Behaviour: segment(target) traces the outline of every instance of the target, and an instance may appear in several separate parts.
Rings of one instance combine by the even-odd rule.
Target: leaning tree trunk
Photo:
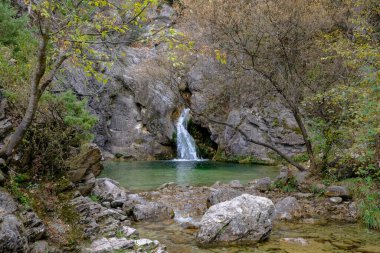
[[[293,115],[301,131],[302,136],[305,143],[306,148],[310,161],[310,169],[311,171],[315,171],[317,167],[312,145],[307,131],[301,116],[298,108],[296,107],[292,109]]]
[[[17,127],[15,131],[11,136],[9,140],[3,147],[0,152],[0,156],[6,158],[10,156],[21,142],[27,130],[31,124],[35,114],[38,106],[38,102],[41,95],[41,92],[39,88],[39,85],[46,71],[46,56],[48,40],[48,36],[44,35],[41,40],[38,52],[37,64],[30,85],[30,90],[28,106],[20,124]]]

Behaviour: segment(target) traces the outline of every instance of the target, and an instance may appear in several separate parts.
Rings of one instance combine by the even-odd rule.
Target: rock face
[[[0,189],[0,252],[25,252],[28,246],[27,245],[28,241],[27,237],[23,234],[23,230],[22,223],[15,214],[18,208],[16,203],[10,195],[4,191]]]
[[[68,178],[71,182],[75,183],[77,187],[81,194],[85,195],[89,194],[91,190],[95,185],[95,177],[101,173],[103,166],[101,162],[102,158],[102,154],[99,148],[96,144],[89,144],[86,146],[82,147],[82,151],[71,159],[68,163],[70,168],[71,169],[67,172]]]
[[[254,94],[252,87],[241,87],[238,92],[229,98],[233,77],[229,76],[229,72],[212,57],[201,55],[195,56],[186,72],[177,77],[165,64],[172,65],[162,60],[167,58],[167,45],[163,43],[154,46],[142,43],[137,46],[129,45],[118,45],[113,52],[117,60],[110,66],[99,64],[98,69],[110,79],[106,86],[92,78],[87,77],[84,72],[66,64],[59,89],[72,89],[81,97],[88,97],[91,111],[98,116],[99,120],[95,130],[95,141],[102,150],[117,157],[139,160],[171,158],[176,156],[173,146],[175,130],[175,121],[178,116],[178,111],[183,108],[182,94],[191,103],[191,107],[198,113],[208,115],[226,122],[235,126],[239,124],[241,129],[245,131],[250,138],[268,142],[277,146],[287,155],[291,155],[304,151],[304,143],[298,132],[297,125],[290,112],[275,98],[271,101],[262,102],[258,94]],[[202,118],[193,115],[193,123],[207,130],[211,138],[220,148],[221,152],[227,156],[253,156],[265,161],[269,160],[268,150],[246,141],[244,137],[230,128],[209,122]],[[159,10],[151,12],[149,16],[152,24],[169,26],[176,11],[164,3]],[[176,23],[177,29],[181,30],[181,24]],[[145,32],[154,26],[147,26]],[[173,80],[179,84],[173,85]],[[106,53],[109,49],[103,48]]]
[[[272,221],[271,221],[274,211],[274,206],[271,200],[263,197],[253,196],[248,194],[244,194],[229,201],[228,201],[217,204],[211,207],[202,218],[200,223],[200,227],[196,238],[198,243],[204,246],[216,244],[229,244],[240,243],[253,244],[264,240],[268,238],[272,229]]]
[[[118,211],[114,209],[110,209],[105,207],[98,203],[93,201],[87,197],[79,196],[70,201],[70,204],[74,206],[80,217],[80,223],[86,227],[84,232],[86,237],[92,239],[96,238],[98,235],[111,236],[116,236],[117,231],[123,231],[126,229],[122,227],[130,224],[128,217],[124,215],[122,211]]]

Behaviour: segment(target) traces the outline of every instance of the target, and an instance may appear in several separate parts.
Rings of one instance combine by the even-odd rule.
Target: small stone
[[[124,200],[115,200],[110,203],[110,207],[115,208],[122,207],[124,203]]]
[[[138,239],[140,240],[135,240],[135,242],[136,246],[141,247],[143,247],[155,245],[155,242],[151,240],[147,239]]]
[[[287,180],[287,179],[289,175],[289,169],[285,166],[280,169],[280,174],[276,177],[275,181],[278,181]]]
[[[311,193],[305,193],[297,192],[299,193],[295,193],[294,196],[299,199],[307,199],[313,197],[313,194]]]
[[[185,229],[198,229],[200,226],[200,222],[190,221],[186,221],[181,223],[181,227]]]
[[[352,202],[351,204],[350,202],[348,209],[349,207],[349,212],[350,216],[356,219],[358,216],[358,210],[356,202]]]
[[[380,253],[380,249],[379,246],[371,245],[364,245],[366,246],[362,246],[356,249],[356,252],[367,253]]]
[[[105,201],[101,203],[102,205],[103,206],[107,208],[111,208],[111,203],[109,201]]]
[[[272,182],[270,178],[268,177],[264,177],[266,178],[263,178],[255,180],[249,184],[253,184],[252,188],[259,190],[264,192],[270,190],[270,189]]]
[[[340,203],[344,200],[340,197],[332,197],[328,200],[330,200],[330,202],[335,203]]]
[[[348,250],[352,248],[352,245],[351,244],[347,244],[342,242],[334,241],[332,241],[331,244],[337,248],[340,249],[344,250]]]
[[[220,188],[222,185],[223,184],[219,181],[215,182],[212,186],[209,187],[214,188]]]
[[[330,197],[340,197],[344,199],[350,199],[351,197],[351,196],[347,188],[343,186],[330,186],[326,189],[325,196]]]
[[[138,236],[138,234],[137,230],[131,227],[125,226],[123,226],[122,229],[122,231],[125,237],[127,238],[133,236]]]
[[[165,183],[158,188],[160,190],[162,190],[166,188],[170,189],[173,188],[177,187],[177,184],[174,182],[168,182],[170,183]]]
[[[231,188],[243,188],[243,186],[239,180],[231,180],[229,184]]]
[[[43,253],[50,252],[49,250],[49,246],[47,242],[45,241],[36,241],[32,246],[31,251],[29,252],[34,253]]]
[[[304,238],[284,238],[282,239],[281,240],[288,243],[298,244],[304,246],[308,245],[307,239],[306,241]]]

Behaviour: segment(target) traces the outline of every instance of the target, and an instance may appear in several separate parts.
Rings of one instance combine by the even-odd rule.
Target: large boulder
[[[116,201],[126,201],[127,199],[127,195],[126,190],[122,187],[121,187],[119,183],[111,179],[107,178],[100,178],[95,180],[95,186],[92,190],[91,194],[97,196],[102,201],[107,201],[111,202]]]
[[[102,172],[103,166],[101,162],[102,158],[102,155],[100,150],[96,144],[90,144],[84,147],[83,147],[81,152],[70,160],[68,163],[70,169],[67,174],[70,181],[74,183],[78,183],[82,181],[86,175],[92,173],[96,177]]]
[[[148,202],[144,204],[138,204],[134,206],[132,212],[133,218],[137,221],[145,220],[152,221],[160,221],[174,218],[174,210],[169,207],[159,202]]]
[[[209,207],[222,202],[230,200],[243,194],[243,192],[239,190],[228,188],[221,188],[212,192],[210,196],[208,197],[207,202],[207,206]]]
[[[229,201],[223,202],[210,207],[201,220],[199,230],[196,239],[199,244],[205,246],[216,244],[254,244],[268,238],[272,229],[272,218],[274,211],[274,206],[271,200],[267,198],[257,196],[253,196],[248,194],[244,194]]]
[[[0,218],[0,252],[19,252],[21,253],[26,252],[27,246],[27,239],[22,233],[22,224],[14,214],[8,214]]]
[[[287,197],[283,199],[282,199],[275,204],[275,219],[284,220],[291,220],[295,218],[295,217],[299,217],[301,212],[301,208],[296,198],[294,197]]]

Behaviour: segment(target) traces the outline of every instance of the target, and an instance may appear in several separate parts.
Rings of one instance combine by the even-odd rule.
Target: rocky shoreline
[[[276,179],[265,178],[254,180],[243,186],[237,179],[226,184],[218,182],[209,187],[180,186],[174,183],[167,183],[153,191],[133,193],[122,187],[116,181],[106,178],[95,178],[93,173],[89,173],[89,168],[99,168],[85,159],[88,166],[79,182],[71,186],[73,194],[68,202],[78,217],[77,222],[82,232],[78,238],[78,244],[69,250],[76,252],[158,252],[162,253],[167,252],[166,247],[156,240],[139,238],[139,232],[132,226],[136,221],[159,222],[170,220],[180,223],[182,228],[198,230],[197,238],[198,244],[205,247],[247,244],[254,244],[269,239],[273,223],[284,221],[305,224],[318,224],[330,221],[349,222],[356,222],[358,217],[357,206],[347,188],[343,186],[326,186],[322,184],[310,184],[306,175],[292,173],[284,167]],[[1,215],[0,232],[0,252],[65,252],[69,249],[54,248],[51,237],[59,238],[68,231],[64,224],[45,224],[32,209],[26,209],[15,201],[3,188],[0,192],[0,211]],[[294,188],[288,189],[291,183]]]

